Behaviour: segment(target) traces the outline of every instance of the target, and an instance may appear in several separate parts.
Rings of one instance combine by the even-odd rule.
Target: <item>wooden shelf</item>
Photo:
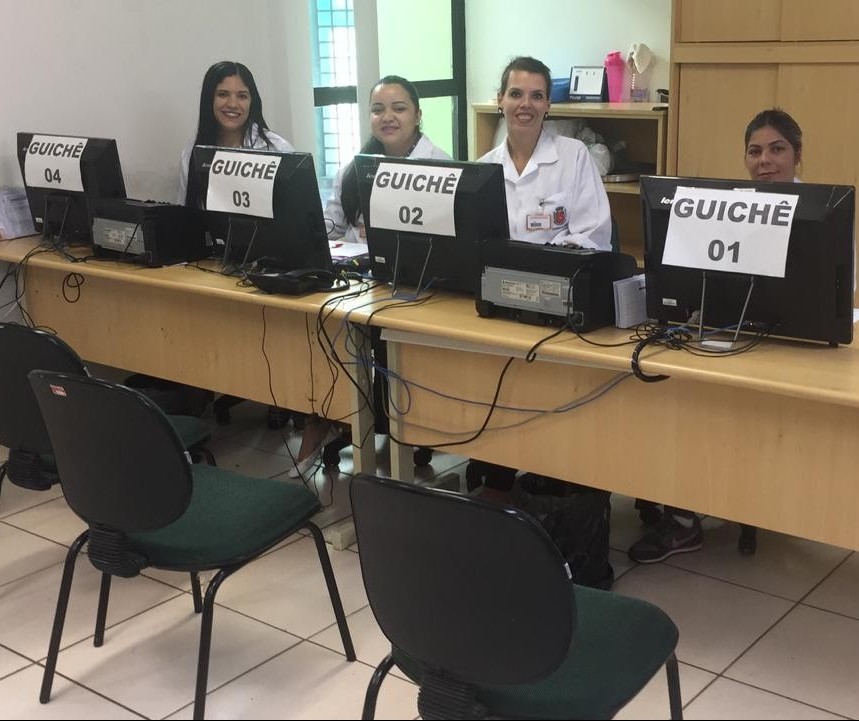
[[[666,174],[667,106],[648,103],[552,103],[549,119],[584,118],[592,129],[611,142],[624,140],[629,160],[654,164],[656,174]],[[638,182],[605,183],[613,215],[618,225],[622,251],[635,257],[643,265],[644,244]],[[496,103],[477,103],[472,105],[474,128],[473,158],[480,157],[492,149],[500,116]]]

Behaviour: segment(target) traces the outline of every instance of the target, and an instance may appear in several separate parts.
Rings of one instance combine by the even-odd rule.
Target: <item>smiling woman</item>
[[[419,95],[413,83],[399,76],[391,75],[382,78],[373,86],[370,96],[370,116],[372,135],[361,149],[361,153],[379,154],[400,157],[450,159],[449,155],[435,145],[421,130],[422,114]],[[330,198],[324,214],[331,225],[328,238],[334,239],[342,237],[349,242],[365,242],[363,221],[359,214],[358,184],[353,161],[338,171]]]
[[[552,134],[542,126],[550,108],[551,75],[547,66],[533,57],[517,57],[509,63],[503,72],[497,97],[498,109],[506,121],[508,131],[507,140],[479,159],[485,162],[501,163],[504,170],[510,236],[518,240],[539,244],[554,244],[604,250],[611,250],[611,218],[607,196],[599,173],[585,145],[577,140]]]
[[[295,149],[289,142],[269,129],[263,116],[262,100],[252,73],[244,64],[233,61],[221,61],[210,66],[204,77],[200,94],[198,126],[196,135],[186,146],[182,153],[180,165],[180,185],[178,203],[196,206],[187,182],[192,152],[194,145],[211,145],[225,147],[271,150],[282,152],[291,152]]]

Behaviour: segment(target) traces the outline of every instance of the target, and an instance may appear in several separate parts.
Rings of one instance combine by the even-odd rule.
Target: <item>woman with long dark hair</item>
[[[195,205],[188,185],[191,157],[194,145],[207,145],[231,148],[240,148],[289,152],[294,150],[291,144],[268,128],[263,116],[262,101],[251,71],[241,63],[233,61],[221,61],[212,65],[204,76],[200,96],[198,126],[195,138],[188,143],[182,153],[180,167],[180,186],[178,204]]]
[[[451,159],[447,153],[435,145],[421,130],[422,113],[418,94],[413,84],[400,76],[391,75],[381,78],[372,88],[370,99],[371,136],[361,149],[360,153],[377,154],[396,157]],[[331,196],[325,210],[325,217],[333,226],[329,233],[329,239],[343,238],[350,242],[364,242],[364,229],[359,210],[357,178],[353,160],[339,171],[335,179]]]

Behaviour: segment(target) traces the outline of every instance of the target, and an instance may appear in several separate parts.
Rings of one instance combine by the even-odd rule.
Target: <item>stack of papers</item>
[[[34,234],[35,232],[25,191],[21,188],[0,187],[0,239],[9,239]]]
[[[368,247],[366,243],[354,242],[332,241],[328,241],[332,260],[341,260],[353,258],[359,256],[368,254]]]
[[[630,277],[614,281],[613,285],[615,306],[615,326],[621,328],[628,328],[633,327],[647,320],[645,285],[645,274],[639,274]]]

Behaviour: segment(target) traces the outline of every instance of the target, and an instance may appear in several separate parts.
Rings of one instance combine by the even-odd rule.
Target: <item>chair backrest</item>
[[[356,476],[351,483],[351,499],[363,578],[370,605],[380,627],[393,646],[428,668],[472,684],[504,684],[533,682],[551,673],[567,655],[575,626],[573,586],[566,563],[542,527],[530,517],[517,510],[493,505],[454,493],[368,476]]]
[[[58,337],[50,333],[18,324],[0,323],[0,408],[0,444],[12,449],[28,451],[34,453],[51,453],[51,446],[43,419],[27,377],[28,372],[37,369],[54,371],[77,375],[86,375],[85,366],[74,350]]]
[[[28,376],[47,427],[66,499],[72,510],[89,524],[125,532],[137,532],[161,528],[179,517],[187,507],[191,497],[192,475],[181,441],[163,412],[146,396],[130,388],[87,377],[36,370]]]

